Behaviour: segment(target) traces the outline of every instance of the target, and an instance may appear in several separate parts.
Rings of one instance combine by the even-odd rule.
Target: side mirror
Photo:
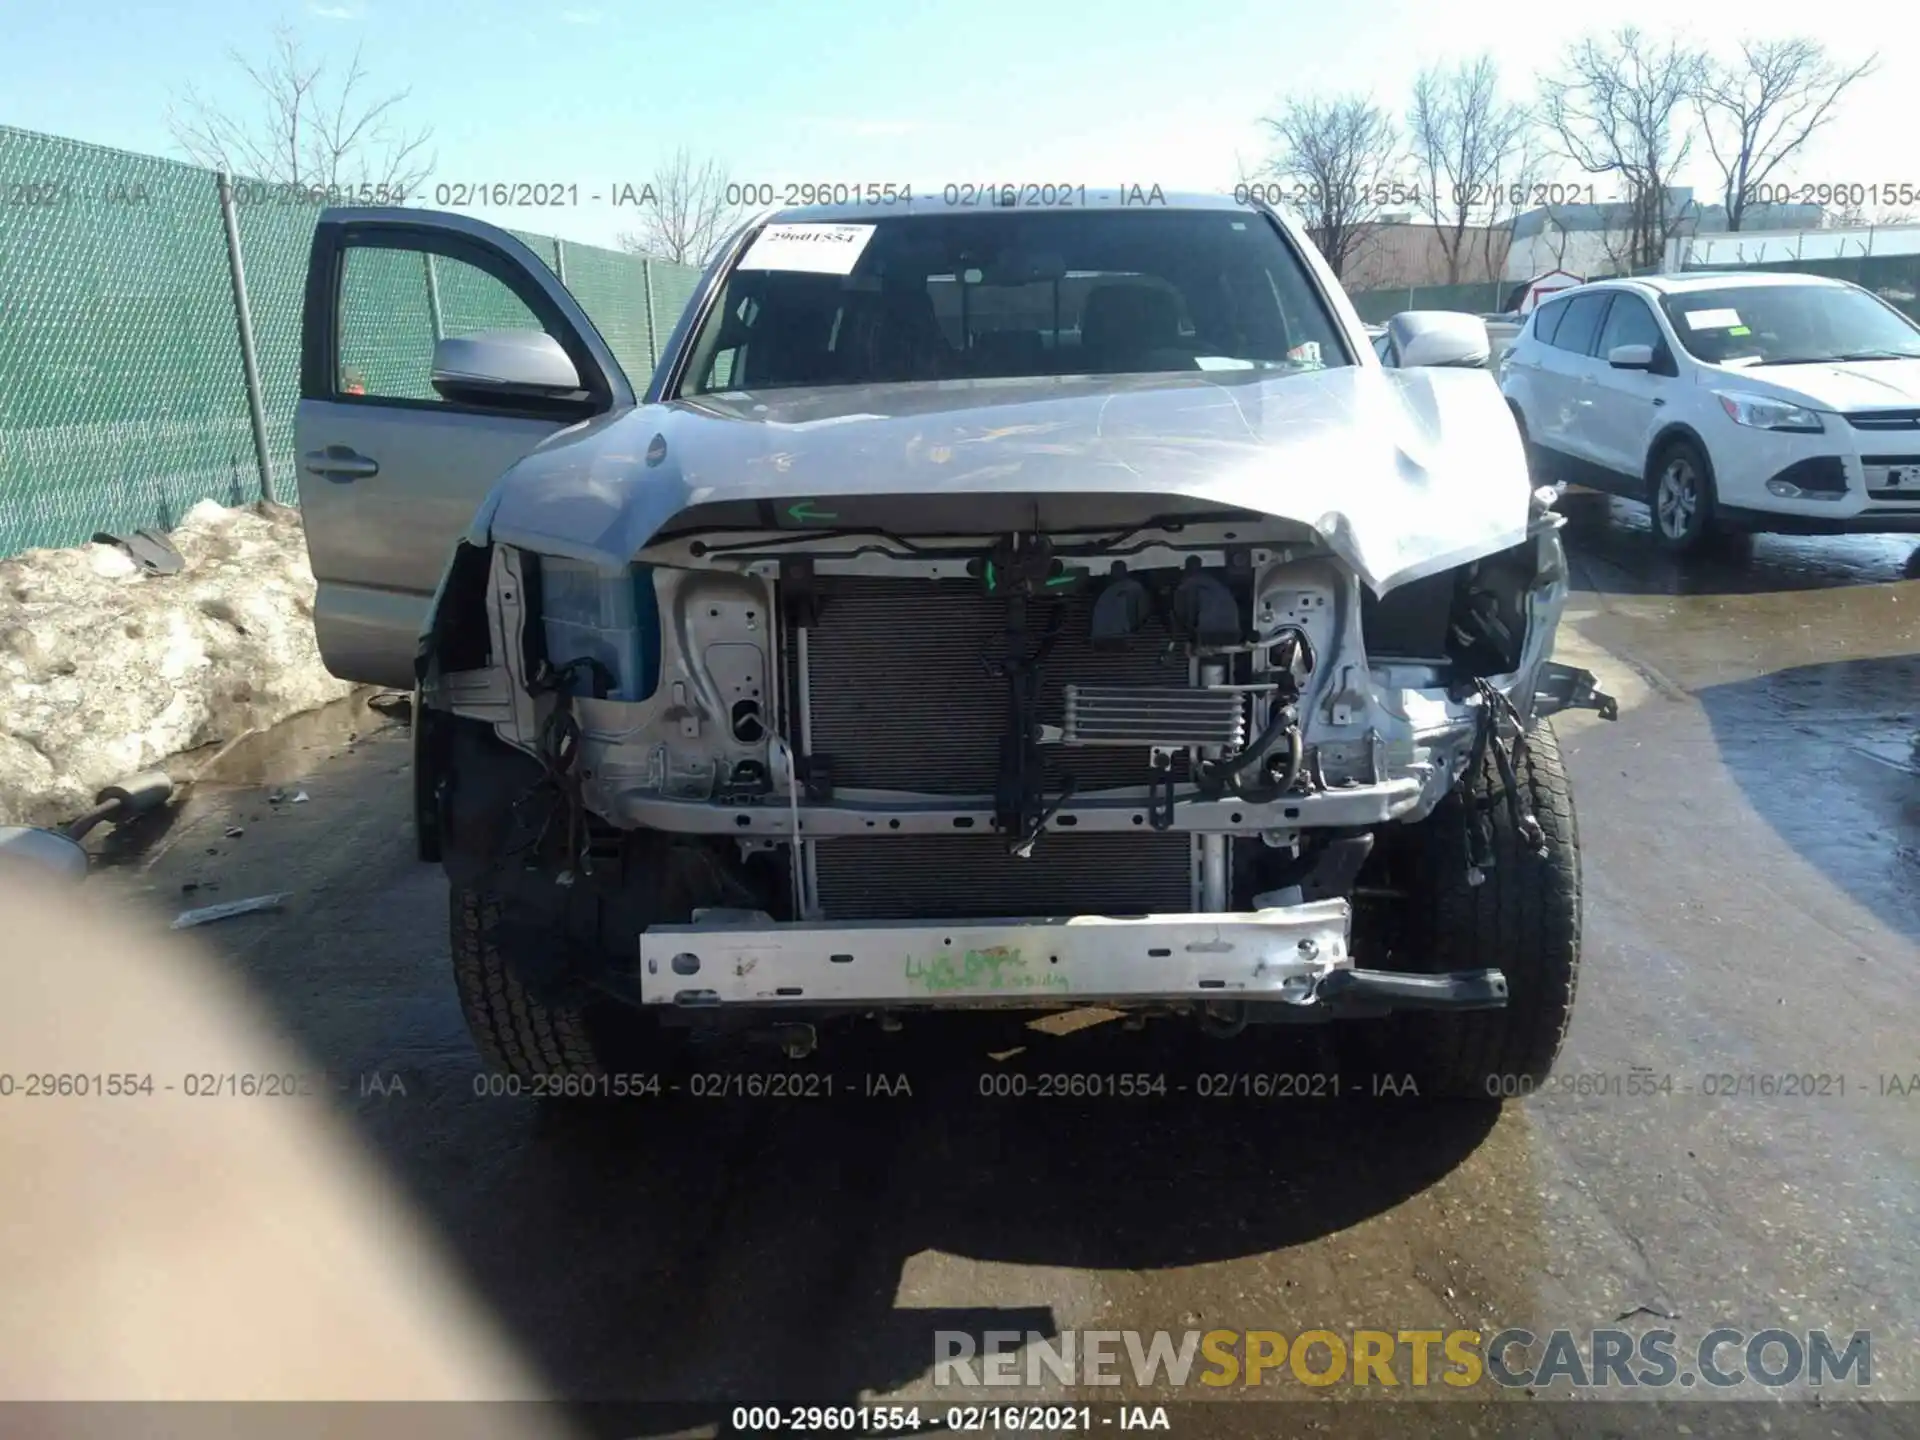
[[[540,330],[498,330],[441,339],[435,346],[431,376],[432,387],[446,399],[485,403],[490,400],[577,398],[583,387],[577,368],[556,339]]]
[[[1388,325],[1391,347],[1398,355],[1400,368],[1433,367],[1479,368],[1485,365],[1492,350],[1485,321],[1475,315],[1443,311],[1408,311],[1393,316]]]
[[[1628,344],[1614,347],[1608,352],[1607,361],[1613,369],[1651,371],[1654,361],[1654,351],[1652,346],[1645,344]]]

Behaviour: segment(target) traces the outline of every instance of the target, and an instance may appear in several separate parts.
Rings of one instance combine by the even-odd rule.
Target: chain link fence
[[[1873,292],[1920,321],[1920,254],[1885,254],[1793,259],[1787,258],[1764,262],[1689,265],[1686,269],[1745,270],[1804,273],[1848,280]],[[1521,281],[1505,280],[1489,283],[1405,287],[1352,294],[1350,298],[1363,321],[1380,325],[1400,311],[1434,309],[1489,315],[1503,313]],[[1646,266],[1630,273],[1649,275],[1663,273],[1659,266]]]
[[[216,176],[198,167],[0,126],[0,558],[31,547],[79,544],[98,532],[169,527],[204,497],[235,505],[259,495],[263,464],[278,500],[296,502],[293,433],[306,262],[318,207],[288,202],[278,189],[235,181],[235,215],[260,384],[267,454],[257,454],[248,405],[238,314]],[[645,388],[663,343],[697,286],[700,270],[530,233],[514,232],[565,281],[638,388]],[[411,356],[424,336],[484,328],[492,317],[487,296],[462,294],[458,275],[449,272],[435,331],[416,257],[391,254],[414,269],[357,298],[343,323],[361,337],[355,351],[377,366],[382,355]]]

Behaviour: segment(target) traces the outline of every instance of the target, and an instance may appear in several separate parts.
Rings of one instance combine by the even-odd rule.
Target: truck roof
[[[786,207],[774,211],[766,218],[774,223],[868,223],[889,217],[940,214],[1014,214],[1063,209],[1210,210],[1248,209],[1249,205],[1223,193],[1172,191],[1147,183],[1099,187],[1074,183],[1016,185],[993,182],[958,182],[925,189],[913,185],[911,199],[866,201]],[[1000,195],[1017,190],[1016,204],[999,203]]]

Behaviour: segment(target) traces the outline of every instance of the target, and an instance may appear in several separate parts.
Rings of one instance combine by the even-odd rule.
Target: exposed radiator
[[[825,917],[840,920],[975,918],[1086,914],[1125,915],[1192,911],[1192,837],[1167,833],[1076,834],[1052,830],[1040,839],[1029,859],[1008,855],[1004,836],[854,836],[816,844],[817,894]]]
[[[835,788],[897,789],[952,796],[993,794],[1009,711],[1009,682],[986,673],[984,660],[1000,653],[1006,602],[983,595],[976,581],[833,577],[819,582],[823,607],[808,637],[811,751],[830,758]],[[1194,843],[1189,836],[1149,831],[1080,834],[1053,827],[1025,860],[1010,855],[1004,834],[859,836],[817,842],[815,895],[826,918],[848,920],[1186,912],[1193,909]],[[1156,687],[1174,710],[1187,679],[1186,661],[1162,662],[1169,636],[1156,619],[1122,651],[1095,651],[1088,641],[1091,595],[1033,602],[1028,621],[1038,631],[1060,625],[1044,667],[1039,719],[1058,726],[1067,718],[1066,687]],[[1148,741],[1133,747],[1046,747],[1049,789],[1071,774],[1078,792],[1148,783]],[[788,674],[794,675],[798,652],[788,635]],[[1175,780],[1187,778],[1185,756],[1176,759]],[[1225,718],[1216,708],[1207,717],[1216,726]]]
[[[830,757],[836,787],[913,790],[942,795],[989,795],[994,790],[1009,707],[1008,681],[985,674],[983,660],[1000,649],[1006,602],[986,596],[975,581],[834,577],[819,582],[824,602],[818,624],[809,630],[811,750]],[[1087,639],[1093,598],[1083,594],[1031,604],[1030,624],[1038,631],[1059,620],[1061,629],[1044,666],[1039,718],[1060,726],[1066,717],[1065,685],[1175,688],[1187,684],[1187,660],[1162,661],[1169,635],[1156,617],[1123,650],[1095,651]],[[1149,783],[1147,741],[1136,747],[1046,747],[1050,789],[1071,774],[1078,792]],[[1185,757],[1176,759],[1175,780],[1186,779]],[[788,635],[788,674],[794,674],[795,653]]]

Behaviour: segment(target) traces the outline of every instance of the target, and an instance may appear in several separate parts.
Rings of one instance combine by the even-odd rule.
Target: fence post
[[[567,284],[566,268],[564,254],[564,240],[556,236],[554,240],[555,264],[555,274],[563,286]]]
[[[646,313],[650,368],[657,368],[659,357],[659,339],[655,312],[654,291],[651,269],[652,263],[651,259],[642,259],[642,276]]]
[[[260,483],[261,498],[269,502],[276,502],[265,424],[264,405],[258,371],[252,324],[236,215],[229,176],[224,170],[216,174],[218,200],[224,229],[244,377]]]
[[[434,253],[422,250],[422,256],[432,337],[436,345],[444,335],[443,322]]]

